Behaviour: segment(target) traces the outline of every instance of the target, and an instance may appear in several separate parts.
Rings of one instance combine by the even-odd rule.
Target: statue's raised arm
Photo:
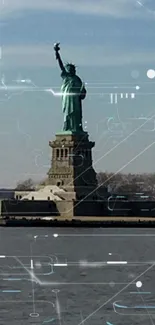
[[[56,58],[58,61],[60,68],[62,72],[65,71],[65,68],[62,61],[61,57],[59,53],[60,49],[59,45],[61,44],[59,43],[55,43],[54,45],[55,55],[56,53]]]

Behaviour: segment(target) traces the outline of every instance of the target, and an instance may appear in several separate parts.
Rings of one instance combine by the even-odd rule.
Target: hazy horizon
[[[101,171],[130,173],[151,173],[155,172],[154,164],[155,156],[154,136],[155,132],[155,104],[155,79],[151,73],[147,77],[147,71],[155,68],[155,46],[154,39],[155,5],[153,0],[138,1],[134,0],[97,0],[75,1],[73,7],[70,0],[32,0],[4,0],[0,5],[0,38],[1,56],[0,65],[1,69],[0,108],[1,115],[0,122],[0,188],[16,186],[18,181],[30,178],[37,180],[45,178],[51,162],[51,152],[48,143],[62,127],[63,117],[61,110],[61,98],[53,95],[46,89],[60,90],[61,84],[60,71],[54,56],[53,44],[60,41],[62,60],[76,63],[77,73],[86,84],[87,96],[83,103],[83,128],[88,131],[91,139],[96,143],[93,153],[93,162],[96,172]],[[113,101],[118,100],[117,104],[111,103],[113,93],[117,93],[118,97],[113,97]],[[135,98],[131,98],[131,94],[135,94]]]

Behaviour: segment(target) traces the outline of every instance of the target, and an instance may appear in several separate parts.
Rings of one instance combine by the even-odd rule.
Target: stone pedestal
[[[89,141],[89,137],[87,132],[76,133],[68,132],[63,132],[56,134],[56,139],[51,142],[50,140],[49,144],[52,149],[52,154],[51,167],[48,173],[48,185],[57,185],[66,190],[66,198],[64,194],[64,200],[72,199],[77,200],[87,199],[88,200],[97,200],[97,191],[96,193],[97,184],[96,173],[93,168],[92,163],[92,149],[96,142]]]

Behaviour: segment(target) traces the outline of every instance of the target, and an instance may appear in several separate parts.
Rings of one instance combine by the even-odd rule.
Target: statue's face
[[[71,75],[75,75],[76,71],[75,67],[73,65],[67,64],[65,68],[66,68],[67,72]]]

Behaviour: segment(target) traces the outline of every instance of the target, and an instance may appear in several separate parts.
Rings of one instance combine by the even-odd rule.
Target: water
[[[31,324],[52,324],[57,325],[69,324],[80,325],[84,324],[97,325],[151,324],[155,324],[155,288],[154,271],[155,255],[154,251],[155,243],[155,229],[109,229],[42,228],[0,228],[0,275],[1,279],[0,294],[0,324],[24,325]]]

